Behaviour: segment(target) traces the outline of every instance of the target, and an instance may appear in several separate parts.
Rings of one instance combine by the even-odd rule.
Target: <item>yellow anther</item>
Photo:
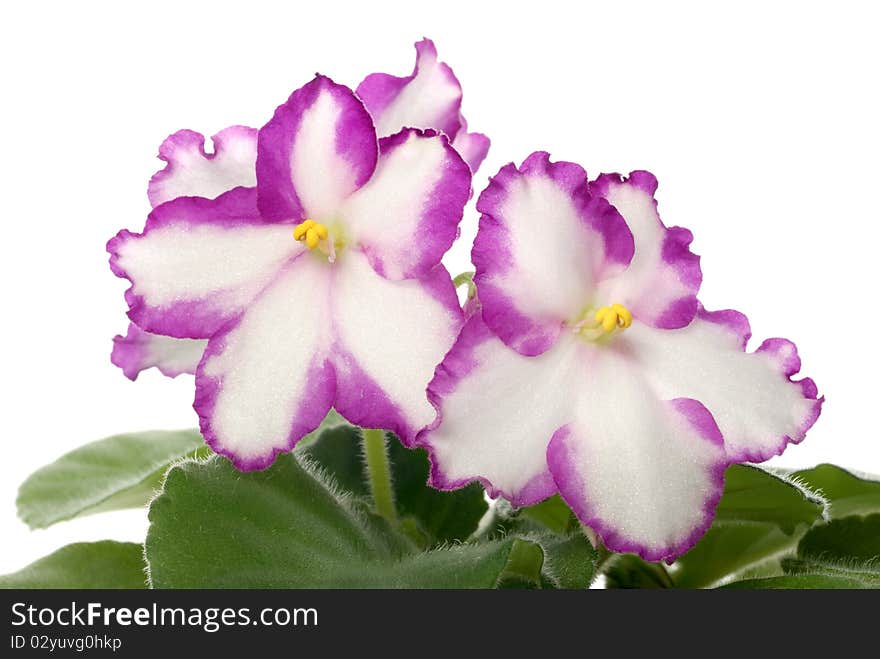
[[[295,226],[293,235],[295,240],[302,240],[306,233],[309,228],[313,227],[316,223],[312,219],[308,219]]]
[[[306,244],[309,249],[313,249],[317,247],[320,241],[317,231],[313,228],[306,230],[305,239]]]
[[[619,303],[615,303],[611,305],[611,309],[617,314],[618,320],[618,325],[622,328],[628,328],[632,323],[632,315],[629,310]]]
[[[630,327],[632,323],[632,314],[622,305],[617,302],[611,305],[599,308],[593,317],[597,327],[601,326],[603,332],[609,334],[618,328],[623,329]]]
[[[609,333],[614,330],[617,324],[617,317],[610,307],[603,307],[596,311],[594,318],[595,322],[601,326],[604,332]]]
[[[327,227],[310,219],[307,219],[296,226],[293,233],[294,239],[298,241],[304,241],[309,250],[317,248],[321,241],[327,238],[329,234]]]

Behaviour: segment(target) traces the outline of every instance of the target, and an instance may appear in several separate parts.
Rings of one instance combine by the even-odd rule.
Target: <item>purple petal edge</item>
[[[196,372],[196,391],[193,407],[199,417],[200,430],[208,445],[213,451],[228,458],[239,471],[261,470],[270,466],[280,454],[292,450],[301,438],[319,426],[328,412],[336,395],[336,383],[335,372],[331,363],[323,359],[315,359],[309,367],[308,386],[309,396],[301,402],[298,410],[293,416],[294,420],[285,445],[273,447],[264,455],[245,458],[223,447],[210,422],[219,392],[222,387],[222,378],[215,378],[205,375],[203,368],[207,359],[221,353],[224,348],[223,337],[219,335],[210,341]],[[232,321],[227,328],[233,328],[237,323]]]
[[[212,160],[225,150],[227,140],[233,135],[241,135],[256,141],[258,130],[240,125],[233,125],[212,136],[213,152],[208,154],[205,148],[206,137],[200,133],[187,129],[180,130],[167,137],[160,146],[158,152],[158,158],[165,162],[166,166],[152,176],[148,185],[148,198],[153,208],[159,205],[160,189],[167,179],[176,174],[175,153],[180,149],[196,147],[204,159]]]
[[[792,383],[799,386],[802,396],[806,399],[814,401],[795,433],[778,438],[777,444],[773,447],[764,451],[740,451],[732,454],[732,459],[738,462],[762,462],[774,456],[781,455],[790,444],[799,444],[819,418],[826,396],[818,396],[818,388],[814,381],[808,376],[796,381],[793,377],[800,371],[801,361],[795,344],[788,339],[780,338],[771,338],[764,341],[755,352],[767,354],[779,357],[780,372]]]
[[[421,57],[428,56],[437,59],[438,55],[434,42],[426,37],[415,44],[416,60],[412,73],[408,76],[399,77],[383,73],[374,73],[367,76],[358,86],[355,92],[373,116],[378,118],[399,95],[407,85],[419,74]],[[461,127],[459,111],[461,100],[461,86],[453,71],[446,63],[437,61],[438,66],[451,84],[459,89],[459,97],[442,113],[444,118],[437,126],[425,126],[421,128],[433,128],[442,131],[452,139],[456,137]]]
[[[745,351],[748,341],[751,337],[751,331],[750,324],[747,317],[742,313],[738,311],[730,309],[714,311],[707,311],[701,304],[698,308],[696,317],[700,319],[714,324],[723,326],[736,337],[741,349]]]
[[[777,358],[780,372],[788,381],[799,386],[804,398],[814,401],[794,435],[781,435],[773,447],[763,451],[753,451],[743,450],[731,454],[731,461],[736,462],[762,462],[783,453],[789,444],[799,444],[819,418],[826,397],[818,395],[818,389],[814,381],[808,377],[798,380],[792,378],[800,371],[801,361],[795,344],[788,339],[780,338],[772,338],[764,341],[754,353],[764,353]],[[697,317],[708,322],[723,326],[736,337],[741,350],[745,353],[751,331],[747,317],[736,310],[708,311],[700,306]]]
[[[457,479],[448,479],[442,471],[429,448],[430,471],[427,484],[432,488],[442,491],[451,491],[459,489],[473,483],[480,483],[490,497],[494,499],[501,497],[517,508],[536,504],[557,493],[557,488],[549,469],[531,479],[519,492],[509,493],[497,488],[487,479],[479,476]]]
[[[130,323],[125,336],[116,334],[113,339],[113,346],[110,359],[113,364],[121,369],[126,377],[132,381],[136,380],[141,371],[145,358],[146,349],[142,339],[142,331],[134,323]],[[162,372],[170,377],[174,377],[179,374],[171,374]]]
[[[453,142],[453,146],[459,153],[471,169],[472,174],[476,174],[482,164],[487,156],[491,146],[491,141],[485,134],[473,132],[466,132],[466,124],[462,118],[462,129],[458,134]]]
[[[665,233],[661,251],[663,262],[674,270],[680,282],[690,290],[690,294],[673,301],[651,324],[660,329],[675,329],[687,326],[697,314],[699,307],[697,297],[702,281],[702,273],[699,256],[690,251],[693,235],[690,230],[679,226],[667,227],[657,211],[658,221]],[[616,173],[602,174],[589,184],[591,192],[604,198],[608,196],[613,186],[630,185],[650,196],[656,209],[658,203],[655,196],[658,188],[658,181],[652,173],[644,170],[634,170],[627,176]]]
[[[335,345],[334,352],[344,365],[342,369],[337,368],[338,384],[333,407],[354,425],[369,428],[381,428],[394,432],[403,444],[408,447],[418,446],[419,438],[426,430],[409,424],[401,411],[380,386],[359,365],[356,358],[341,345]],[[425,291],[465,324],[464,317],[452,279],[444,265],[439,264],[418,280]],[[426,397],[436,410],[436,405],[426,384]],[[345,375],[339,375],[340,370],[345,371]],[[437,427],[432,423],[430,427]]]
[[[438,264],[460,234],[459,225],[463,216],[464,207],[471,195],[471,175],[467,164],[451,145],[446,135],[432,129],[404,128],[400,132],[379,141],[380,157],[387,156],[414,136],[423,139],[440,139],[448,158],[444,164],[444,173],[434,186],[430,198],[421,209],[421,216],[411,249],[419,251],[419,259],[403,273],[403,278],[418,278],[427,274]],[[385,278],[386,274],[381,255],[365,245],[363,250],[375,271]]]
[[[713,465],[709,474],[714,488],[703,504],[703,518],[689,535],[677,543],[657,549],[652,549],[624,537],[607,524],[588,506],[565,495],[565,486],[559,482],[575,480],[572,466],[575,462],[564,442],[571,434],[570,426],[562,426],[552,437],[547,450],[547,460],[562,497],[575,513],[581,522],[596,531],[608,548],[618,553],[633,553],[648,561],[665,561],[669,564],[696,544],[708,529],[714,518],[716,508],[723,492],[725,472],[731,461],[721,460]],[[703,439],[717,445],[723,442],[720,431],[711,414],[698,400],[680,398],[669,401],[670,405],[682,414],[697,431]]]
[[[257,175],[258,205],[263,216],[270,220],[293,219],[302,220],[309,209],[304,209],[295,188],[290,168],[290,159],[294,139],[297,134],[304,114],[315,102],[321,93],[327,91],[346,106],[336,126],[335,147],[356,171],[355,185],[358,189],[372,177],[378,156],[378,145],[372,119],[362,102],[348,87],[335,83],[328,77],[318,74],[313,80],[292,93],[288,100],[277,108],[272,119],[259,130],[256,170]]]
[[[345,372],[337,375],[338,383],[333,408],[353,424],[365,428],[380,428],[394,433],[405,446],[411,446],[418,429],[412,427],[407,421],[399,408],[386,393],[359,365],[355,357],[349,352],[337,347],[334,351],[337,361],[345,365],[342,369],[337,367],[337,372]]]
[[[497,488],[486,478],[478,476],[455,479],[449,478],[444,472],[435,457],[433,447],[430,441],[430,433],[442,424],[442,398],[454,391],[460,381],[468,375],[477,365],[472,355],[476,348],[486,341],[496,338],[480,317],[479,312],[475,311],[466,320],[455,343],[435,370],[434,376],[427,388],[428,399],[436,411],[435,421],[419,431],[412,446],[425,448],[429,453],[430,468],[428,484],[438,490],[447,491],[461,488],[472,482],[479,482],[492,498],[501,496],[517,507],[535,504],[556,493],[556,487],[549,469],[535,477],[518,492],[507,492]]]
[[[207,310],[199,301],[186,301],[160,308],[148,306],[143,297],[133,292],[134,283],[131,277],[119,264],[119,252],[122,245],[129,240],[137,239],[152,230],[182,220],[194,224],[209,224],[231,227],[262,222],[256,206],[256,191],[252,188],[236,188],[212,200],[198,197],[180,197],[160,205],[149,214],[143,234],[137,234],[123,229],[107,242],[106,248],[110,256],[109,262],[111,270],[117,277],[128,279],[132,284],[124,294],[129,310],[127,314],[130,320],[146,331],[178,338],[209,339],[228,319],[220,313]]]
[[[132,381],[136,380],[140,372],[154,366],[166,377],[174,378],[183,374],[192,374],[193,370],[172,368],[162,361],[147,363],[148,353],[147,343],[150,336],[134,323],[130,323],[125,336],[119,335],[114,336],[110,360],[113,364],[121,369],[126,377]]]

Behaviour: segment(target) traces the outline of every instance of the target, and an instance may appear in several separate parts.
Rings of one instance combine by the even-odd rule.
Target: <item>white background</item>
[[[875,429],[877,353],[878,189],[878,22],[867,3],[734,3],[726,10],[709,3],[572,2],[430,3],[157,2],[134,8],[128,3],[5,3],[0,11],[0,140],[2,319],[0,326],[3,459],[0,464],[0,572],[11,571],[69,541],[105,538],[141,540],[147,524],[141,511],[104,514],[32,533],[14,516],[16,487],[31,471],[87,441],[123,431],[194,426],[191,377],[168,380],[151,371],[132,384],[108,360],[111,336],[125,329],[123,283],[108,270],[103,244],[120,228],[141,229],[147,211],[146,181],[161,164],[154,156],[163,137],[184,126],[209,135],[234,122],[257,126],[317,70],[354,87],[369,72],[410,73],[415,39],[431,36],[464,85],[466,115],[472,128],[490,133],[494,146],[474,185],[478,192],[501,165],[540,149],[584,165],[591,174],[645,168],[658,175],[661,213],[667,224],[683,224],[695,232],[694,250],[703,256],[703,302],[709,308],[733,307],[748,313],[756,339],[782,335],[798,342],[806,372],[827,396],[825,412],[802,446],[789,448],[778,464],[806,467],[822,460],[880,474],[880,443]],[[454,273],[466,269],[477,217],[470,208],[448,264]]]

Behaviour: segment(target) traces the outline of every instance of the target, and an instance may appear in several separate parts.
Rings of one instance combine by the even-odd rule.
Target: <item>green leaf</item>
[[[411,450],[404,446],[391,434],[388,443],[388,453],[392,468],[392,479],[398,512],[402,516],[409,516],[418,520],[422,528],[435,543],[441,543],[466,540],[475,530],[488,508],[483,488],[479,483],[473,483],[454,491],[442,492],[427,486],[430,465],[426,449],[419,448]]]
[[[512,550],[513,539],[475,544],[455,545],[410,556],[396,563],[384,562],[374,573],[369,565],[360,578],[353,582],[351,587],[417,589],[487,589],[496,587]]]
[[[557,534],[563,534],[578,528],[578,522],[572,511],[559,495],[555,495],[536,504],[519,509],[519,517],[537,522]]]
[[[621,554],[610,557],[604,571],[606,578],[606,587],[618,589],[653,589],[670,588],[674,585],[666,569],[660,563],[649,563],[632,554]]]
[[[790,558],[782,560],[782,567],[787,576],[802,576],[806,575],[821,576],[849,581],[858,584],[858,588],[873,589],[880,589],[880,569],[876,562],[863,563],[852,559],[836,563],[831,561]]]
[[[880,513],[866,517],[851,516],[814,527],[805,534],[798,544],[797,557],[782,560],[782,566],[787,575],[770,579],[749,580],[732,583],[731,588],[880,588]]]
[[[843,577],[820,574],[802,574],[798,575],[792,575],[736,581],[723,586],[724,589],[854,589],[865,588],[860,582]]]
[[[575,532],[580,533],[580,525],[575,515],[559,495],[554,495],[536,504],[515,508],[503,499],[496,501],[493,511],[493,522],[485,527],[486,536],[492,538],[501,538],[510,536],[525,537],[541,537],[549,533],[567,537]]]
[[[0,576],[0,588],[7,589],[141,589],[146,587],[146,579],[144,570],[143,549],[140,544],[110,541],[79,543],[68,545],[12,574]]]
[[[539,588],[541,584],[542,568],[544,561],[544,554],[541,547],[529,541],[521,539],[515,539],[506,565],[500,580],[500,587],[505,588],[524,588],[528,589]]]
[[[303,453],[316,463],[333,478],[335,482],[342,490],[359,497],[367,497],[369,494],[361,445],[360,430],[351,426],[342,425],[328,429],[321,433],[314,443],[301,449]]]
[[[194,430],[177,431],[154,431],[117,435],[87,444],[64,455],[54,462],[34,472],[20,487],[17,502],[19,517],[32,528],[45,528],[58,522],[102,511],[144,506],[155,493],[169,464],[184,457],[209,453],[200,434]]]
[[[757,522],[744,522],[740,524],[714,524],[695,546],[677,561],[673,578],[676,588],[704,588],[713,586],[732,575],[748,570],[755,570],[760,564],[766,564],[771,568],[773,559],[788,553],[794,553],[799,535],[788,535],[773,524]]]
[[[828,514],[832,518],[839,518],[859,514],[866,514],[880,512],[880,480],[859,477],[837,466],[829,464],[822,464],[810,469],[794,472],[792,476],[807,487],[821,493],[830,503]]]
[[[578,531],[566,537],[545,535],[537,540],[544,553],[543,575],[557,588],[568,589],[582,589],[589,588],[596,575],[598,553],[586,537]]]
[[[783,532],[791,534],[802,524],[811,525],[823,516],[825,502],[821,497],[789,480],[755,467],[746,465],[733,465],[726,470],[724,491],[716,512],[715,523],[739,523],[746,521],[772,523],[779,527]]]
[[[407,552],[408,542],[396,538],[389,542],[392,529],[366,517],[348,495],[342,494],[315,469],[296,454],[282,454],[267,471],[240,473],[226,460],[215,456],[203,462],[185,462],[169,470],[163,491],[151,504],[146,550],[153,586],[163,588],[486,588],[495,586],[507,563],[514,540],[442,548],[421,554]]]
[[[404,524],[414,524],[413,536],[422,536],[425,546],[465,540],[473,533],[487,509],[482,487],[476,483],[451,492],[442,492],[426,486],[430,466],[425,449],[407,449],[389,432],[388,437],[388,450],[394,494],[397,510]],[[366,497],[370,494],[366,485],[359,430],[350,426],[340,426],[324,432],[312,446],[306,448],[305,452],[333,477],[344,490],[358,496]]]
[[[325,432],[340,427],[354,428],[343,416],[331,408],[321,423],[317,428],[300,439],[296,446],[303,448],[310,446]]]
[[[880,513],[863,517],[855,516],[834,520],[826,524],[814,527],[802,538],[798,546],[798,558],[829,562],[849,562],[874,563],[876,572],[880,573]]]

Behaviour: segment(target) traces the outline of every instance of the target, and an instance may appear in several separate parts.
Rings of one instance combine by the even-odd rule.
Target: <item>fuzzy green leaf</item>
[[[775,557],[795,550],[798,536],[786,534],[773,524],[754,522],[744,522],[740,524],[720,524],[712,526],[695,547],[678,559],[673,578],[676,588],[703,588],[710,587],[735,574],[754,569],[760,564],[769,562]]]
[[[810,529],[801,540],[798,546],[797,557],[783,561],[783,567],[790,575],[817,574],[856,581],[864,588],[880,588],[880,514],[865,516],[853,516],[837,519]]]
[[[216,456],[204,462],[187,462],[170,469],[162,493],[152,502],[146,548],[153,586],[161,588],[487,588],[495,586],[507,563],[514,540],[447,547],[420,554],[406,549],[412,546],[403,538],[389,542],[389,535],[397,532],[367,517],[350,496],[341,492],[311,464],[295,454],[282,454],[271,468],[258,472],[240,473],[226,460]]]
[[[144,570],[143,549],[140,544],[110,541],[88,542],[68,545],[12,574],[0,576],[0,588],[7,589],[141,589],[146,587],[146,579]]]
[[[622,554],[613,556],[609,559],[604,570],[606,577],[606,587],[618,589],[657,589],[670,588],[674,585],[666,569],[660,563],[649,563],[632,554]]]
[[[834,465],[822,464],[810,469],[795,472],[791,475],[810,489],[820,492],[830,502],[828,514],[832,518],[839,518],[859,514],[867,514],[880,512],[880,480],[860,477]]]
[[[858,589],[864,587],[859,581],[837,576],[832,576],[821,574],[800,574],[735,581],[722,587],[726,589]]]
[[[783,559],[781,563],[786,575],[768,579],[747,580],[733,583],[731,588],[880,588],[880,513],[864,517],[854,516],[838,519],[813,527],[801,539],[798,545],[796,557]]]
[[[566,589],[582,589],[589,588],[596,575],[598,553],[585,536],[578,531],[567,536],[543,536],[537,540],[544,553],[543,575],[557,588]]]
[[[763,522],[775,524],[785,533],[791,534],[802,524],[811,525],[822,516],[825,504],[822,498],[789,480],[753,466],[743,465],[733,465],[726,470],[724,491],[716,512],[715,523]]]
[[[540,587],[542,580],[542,568],[544,561],[544,554],[541,547],[529,541],[515,538],[513,546],[508,558],[508,562],[500,579],[500,587],[505,588],[517,588],[532,589]]]
[[[104,511],[145,506],[161,484],[162,478],[170,463],[188,456],[207,454],[209,451],[197,430],[153,431],[117,435],[87,444],[62,456],[52,463],[37,470],[20,486],[17,502],[19,517],[32,528],[45,528],[55,523],[81,516]]]
[[[442,492],[426,486],[430,466],[425,449],[406,449],[396,437],[389,433],[387,443],[394,495],[397,511],[404,523],[415,525],[411,535],[422,538],[426,546],[465,540],[473,533],[487,508],[482,487],[475,483],[451,492]],[[370,495],[366,483],[359,430],[350,426],[338,426],[322,433],[319,439],[303,451],[332,476],[344,490],[357,496],[365,497]]]

